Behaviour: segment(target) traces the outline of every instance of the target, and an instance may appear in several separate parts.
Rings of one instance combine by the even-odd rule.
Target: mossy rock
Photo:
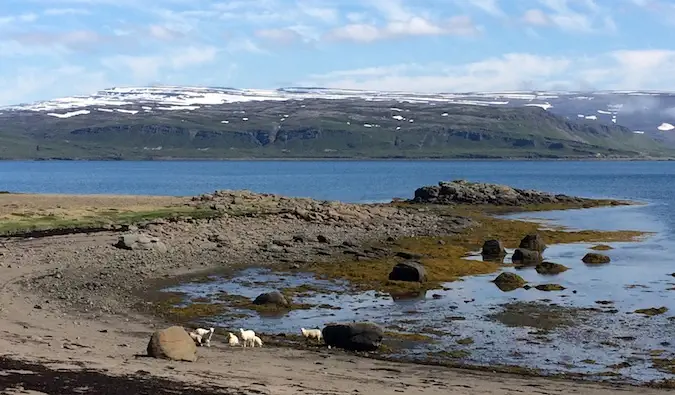
[[[523,278],[518,275],[514,273],[508,272],[503,272],[496,278],[493,281],[498,288],[503,291],[506,292],[512,291],[516,289],[521,288],[527,283]]]
[[[553,275],[562,273],[568,270],[569,268],[561,264],[550,262],[545,261],[540,264],[536,266],[535,270],[540,274],[549,275]]]
[[[605,244],[599,244],[590,248],[591,250],[600,251],[606,251],[611,250],[614,248],[610,246]]]
[[[470,338],[466,338],[462,339],[456,341],[457,344],[462,345],[469,345],[474,344],[474,340],[473,339],[469,337]]]
[[[566,289],[566,288],[558,284],[540,284],[542,285],[537,285],[535,288],[538,290],[547,292],[554,291],[562,291]]]
[[[519,248],[514,251],[512,258],[512,262],[517,265],[526,266],[534,266],[539,265],[542,261],[542,254],[538,251],[520,248]]]
[[[541,235],[537,233],[533,234],[529,234],[524,237],[519,244],[519,248],[529,250],[536,251],[542,254],[547,247]]]
[[[646,316],[653,316],[665,314],[667,311],[668,313],[668,308],[664,306],[663,307],[657,308],[653,308],[639,309],[635,311],[635,313],[640,314],[642,314]]]
[[[486,240],[483,244],[481,252],[483,259],[488,260],[498,260],[504,257],[507,253],[501,241],[494,239],[490,240]]]
[[[606,264],[611,262],[611,258],[607,256],[602,254],[596,253],[587,253],[582,259],[583,262],[587,264]]]

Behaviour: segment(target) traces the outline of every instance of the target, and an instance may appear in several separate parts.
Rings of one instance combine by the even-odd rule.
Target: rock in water
[[[130,250],[155,250],[164,253],[168,250],[165,244],[155,237],[151,237],[141,234],[127,234],[119,237],[118,241],[114,246],[118,248]]]
[[[563,265],[551,262],[543,262],[534,268],[539,274],[552,275],[559,274],[568,270],[569,268]]]
[[[506,251],[501,241],[497,240],[486,240],[483,245],[481,253],[484,259],[490,260],[494,260],[502,258],[506,255]]]
[[[173,326],[166,329],[154,332],[147,346],[147,352],[149,356],[156,358],[193,362],[197,361],[197,349],[196,344],[184,328],[179,326]]]
[[[426,282],[426,271],[424,267],[421,263],[414,261],[407,261],[398,264],[393,268],[389,275],[389,280],[396,281],[421,282]]]
[[[347,324],[331,324],[326,326],[322,331],[323,339],[327,345],[353,351],[373,351],[380,347],[384,333],[383,329],[379,325],[372,323],[349,323]]]
[[[526,266],[533,266],[538,265],[542,262],[542,258],[541,254],[537,251],[519,248],[515,250],[511,260],[514,264]]]
[[[508,292],[522,287],[527,283],[524,279],[518,275],[514,273],[508,272],[503,272],[493,281],[498,288],[504,292]]]
[[[587,264],[603,264],[610,263],[611,259],[607,256],[602,254],[596,253],[587,253],[582,259],[583,262]]]
[[[519,247],[520,248],[529,250],[536,251],[543,253],[547,247],[542,238],[539,234],[531,234],[525,236],[521,241]]]
[[[257,296],[253,303],[256,305],[274,305],[282,307],[288,307],[290,304],[284,295],[280,292],[275,290],[271,292],[261,294]]]

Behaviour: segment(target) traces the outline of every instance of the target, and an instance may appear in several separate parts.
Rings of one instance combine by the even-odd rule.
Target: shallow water
[[[665,350],[658,358],[675,358],[675,327],[673,320],[675,309],[675,277],[668,275],[675,271],[671,258],[675,252],[658,218],[643,214],[647,207],[618,207],[614,208],[520,214],[511,217],[530,218],[577,228],[610,230],[637,229],[657,233],[640,242],[606,243],[615,249],[602,252],[613,259],[609,265],[587,266],[580,260],[593,244],[570,244],[549,246],[545,253],[545,259],[569,266],[570,270],[555,276],[540,275],[533,269],[504,268],[508,271],[515,271],[532,285],[555,283],[567,288],[559,292],[520,289],[504,293],[491,282],[497,274],[466,278],[462,281],[447,283],[445,290],[433,290],[417,298],[395,301],[391,296],[370,292],[353,295],[346,293],[344,284],[316,280],[309,274],[278,275],[259,269],[248,269],[232,279],[214,278],[214,282],[185,284],[168,290],[188,293],[191,297],[212,295],[224,291],[253,298],[263,292],[310,283],[324,289],[321,293],[294,299],[298,303],[335,306],[341,309],[321,308],[293,311],[281,317],[262,317],[255,312],[243,317],[213,317],[209,323],[230,328],[244,327],[267,333],[299,333],[299,327],[322,327],[328,322],[366,320],[380,323],[390,330],[429,334],[435,341],[417,343],[400,353],[411,358],[434,359],[434,352],[465,350],[471,353],[462,362],[481,365],[501,364],[537,368],[549,372],[570,372],[602,375],[609,370],[630,381],[648,381],[674,377],[653,368],[649,351]],[[528,326],[508,326],[490,316],[503,310],[503,305],[516,302],[537,302],[525,308],[525,316],[542,315],[533,325],[545,327],[557,312],[564,312],[563,319],[573,321],[570,326],[557,327],[545,333]],[[670,311],[661,316],[647,317],[632,313],[637,309],[666,306]],[[631,367],[615,370],[607,366],[626,361]],[[457,340],[469,337],[475,342],[470,345],[458,345]],[[608,305],[599,305],[595,301],[613,301]],[[594,363],[582,362],[591,359]]]

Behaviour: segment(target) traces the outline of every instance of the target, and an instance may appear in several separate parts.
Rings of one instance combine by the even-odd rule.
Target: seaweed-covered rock
[[[566,288],[558,284],[540,284],[542,285],[538,285],[535,287],[537,290],[549,292],[552,291],[562,291],[566,289]]]
[[[281,307],[288,307],[290,304],[284,295],[280,292],[275,290],[271,292],[261,294],[254,299],[253,304],[258,305],[275,305]]]
[[[375,351],[381,344],[384,334],[383,328],[376,324],[372,323],[348,323],[346,324],[331,324],[326,326],[322,331],[324,341],[327,345],[353,351]]]
[[[561,264],[550,262],[545,261],[536,266],[535,270],[540,274],[548,275],[552,275],[559,274],[568,270],[569,268]]]
[[[537,251],[519,248],[514,251],[512,258],[512,262],[517,265],[528,266],[534,266],[538,265],[543,261],[541,253]]]
[[[611,259],[607,256],[602,254],[596,253],[587,253],[582,259],[583,262],[587,264],[605,264],[610,263]]]
[[[503,245],[501,241],[492,239],[494,240],[486,240],[483,245],[481,253],[483,257],[483,259],[488,260],[494,260],[502,258],[506,255],[506,250]]]
[[[518,275],[514,273],[508,272],[503,272],[493,281],[498,288],[503,291],[506,292],[512,291],[516,289],[521,288],[527,283],[523,278]]]
[[[424,267],[421,263],[414,261],[405,261],[397,264],[392,270],[389,275],[389,280],[396,281],[421,282],[426,282],[426,271]]]
[[[538,234],[529,234],[524,237],[519,244],[519,248],[524,249],[535,251],[537,251],[542,254],[547,247],[541,236]]]
[[[184,328],[179,326],[173,326],[166,329],[157,331],[153,333],[147,347],[147,352],[149,356],[156,358],[193,362],[197,360],[197,351],[196,344]]]

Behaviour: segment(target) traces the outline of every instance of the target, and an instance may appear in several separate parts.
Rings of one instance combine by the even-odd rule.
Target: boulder
[[[379,347],[383,339],[384,331],[379,325],[372,323],[348,323],[346,324],[329,324],[321,331],[325,342],[329,346],[355,351],[374,351]]]
[[[506,292],[512,291],[516,289],[521,288],[526,284],[525,280],[517,274],[509,272],[503,272],[493,281],[498,288],[503,291]]]
[[[535,287],[537,290],[549,292],[552,291],[562,291],[566,289],[566,288],[558,284],[540,284],[542,285],[538,285]]]
[[[118,242],[114,246],[118,248],[130,250],[153,250],[164,253],[168,250],[165,244],[155,237],[151,237],[143,234],[128,234],[119,237]]]
[[[563,265],[551,262],[543,262],[536,266],[535,270],[540,274],[548,275],[552,275],[559,274],[568,270],[569,268]]]
[[[153,333],[147,347],[147,352],[150,357],[180,361],[196,362],[197,358],[197,348],[194,341],[183,327],[177,326],[173,326],[166,329],[160,330]]]
[[[512,258],[512,261],[514,264],[526,266],[533,266],[538,265],[542,262],[542,258],[541,254],[537,251],[530,250],[521,248],[519,248],[514,251]]]
[[[483,245],[481,253],[484,259],[498,259],[503,257],[506,255],[506,251],[501,241],[497,240],[486,240]]]
[[[539,234],[529,234],[524,237],[519,244],[519,248],[535,251],[537,251],[542,254],[547,247],[543,240]]]
[[[253,304],[258,305],[274,305],[282,307],[286,307],[290,306],[290,304],[284,295],[280,292],[275,290],[271,292],[261,294],[254,299]]]
[[[424,267],[421,263],[414,261],[405,261],[397,264],[392,270],[389,275],[389,280],[396,281],[421,282],[426,282],[426,271]]]
[[[610,263],[611,259],[607,256],[602,254],[596,253],[587,253],[582,259],[583,262],[587,264],[603,264]]]

